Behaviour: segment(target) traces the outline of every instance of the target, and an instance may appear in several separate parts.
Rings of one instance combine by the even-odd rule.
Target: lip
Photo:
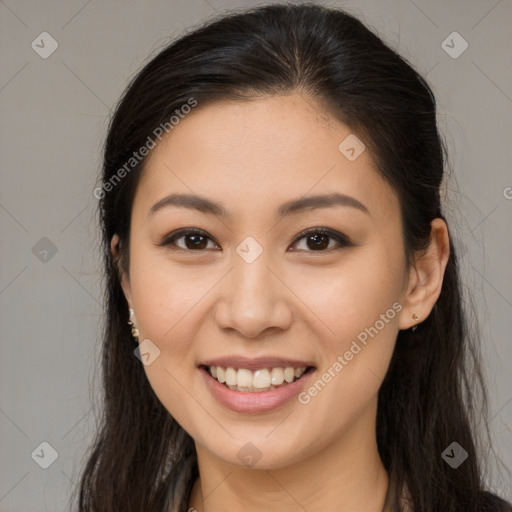
[[[198,366],[219,366],[223,368],[248,369],[253,371],[266,368],[270,369],[279,367],[283,368],[290,367],[297,368],[314,366],[311,362],[273,357],[266,357],[248,358],[241,356],[226,356],[205,361],[200,363]]]
[[[312,376],[316,373],[316,369],[314,368],[306,373],[299,379],[291,383],[285,384],[273,390],[262,392],[241,392],[230,389],[213,378],[206,367],[202,366],[199,369],[205,380],[205,384],[215,399],[223,406],[233,411],[241,413],[261,413],[273,410],[292,400],[308,383]],[[223,366],[221,363],[217,366]]]

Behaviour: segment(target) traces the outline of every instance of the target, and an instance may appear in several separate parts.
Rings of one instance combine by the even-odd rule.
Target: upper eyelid
[[[320,226],[314,227],[303,230],[295,236],[294,241],[300,240],[302,238],[310,234],[318,233],[322,233],[332,237],[333,238],[338,237],[344,239],[348,242],[350,242],[350,238],[346,235],[340,231],[325,227]]]

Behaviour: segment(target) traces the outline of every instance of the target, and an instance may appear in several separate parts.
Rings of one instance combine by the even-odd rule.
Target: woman
[[[102,184],[94,193],[100,200],[106,282],[107,311],[103,352],[105,416],[81,478],[79,511],[320,511],[511,511],[511,506],[485,489],[473,419],[472,385],[483,383],[462,308],[457,261],[439,197],[445,162],[432,91],[416,71],[360,22],[342,11],[304,4],[267,6],[217,19],[174,42],[153,58],[129,85],[114,114],[106,141]]]

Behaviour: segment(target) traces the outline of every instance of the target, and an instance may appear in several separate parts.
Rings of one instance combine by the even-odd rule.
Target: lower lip
[[[283,385],[273,390],[262,392],[241,392],[229,389],[212,377],[207,369],[203,367],[200,370],[204,377],[206,385],[214,397],[224,406],[236,412],[245,413],[258,413],[272,410],[286,403],[299,394],[315,371],[315,370],[310,371],[302,377],[294,382]]]

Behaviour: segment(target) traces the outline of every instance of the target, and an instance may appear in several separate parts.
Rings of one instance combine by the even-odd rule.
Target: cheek
[[[395,304],[400,298],[403,276],[400,257],[388,258],[384,247],[376,247],[375,250],[362,249],[354,252],[338,265],[322,269],[313,267],[301,269],[300,274],[292,275],[291,273],[284,279],[294,283],[293,290],[303,302],[303,311],[311,320],[323,326],[322,330],[332,341],[340,343],[340,347],[350,338],[354,337],[366,328],[372,326],[385,314],[385,325],[397,325],[398,317]],[[378,327],[382,329],[380,321]]]
[[[329,404],[337,403],[339,396],[346,407],[344,414],[352,415],[365,406],[378,391],[380,384],[386,373],[394,348],[398,331],[398,314],[402,308],[399,302],[402,282],[402,270],[400,258],[386,259],[386,251],[383,247],[361,251],[336,268],[330,269],[323,274],[317,270],[301,275],[299,288],[296,292],[299,297],[307,297],[305,312],[312,318],[310,326],[314,325],[322,366],[319,378],[321,382],[304,397],[306,401],[321,390],[327,400],[318,400],[316,407],[324,407],[327,415]],[[315,312],[313,317],[307,310]]]
[[[194,341],[197,337],[196,333],[200,325],[198,314],[201,314],[201,300],[213,284],[212,278],[201,280],[198,269],[195,276],[189,271],[166,263],[149,251],[134,252],[131,262],[131,288],[141,340],[149,339],[159,348],[159,356],[149,365],[143,367],[150,385],[162,404],[177,421],[190,427],[190,416],[195,409],[201,410],[190,391],[195,365]]]
[[[156,340],[165,346],[170,345],[180,350],[180,345],[176,343],[177,333],[190,323],[191,314],[196,306],[207,293],[214,283],[215,279],[212,272],[207,274],[200,266],[193,268],[174,265],[161,256],[149,250],[145,251],[141,250],[134,254],[131,264],[131,288],[139,326],[145,336]],[[186,340],[187,338],[180,335],[179,339]]]

